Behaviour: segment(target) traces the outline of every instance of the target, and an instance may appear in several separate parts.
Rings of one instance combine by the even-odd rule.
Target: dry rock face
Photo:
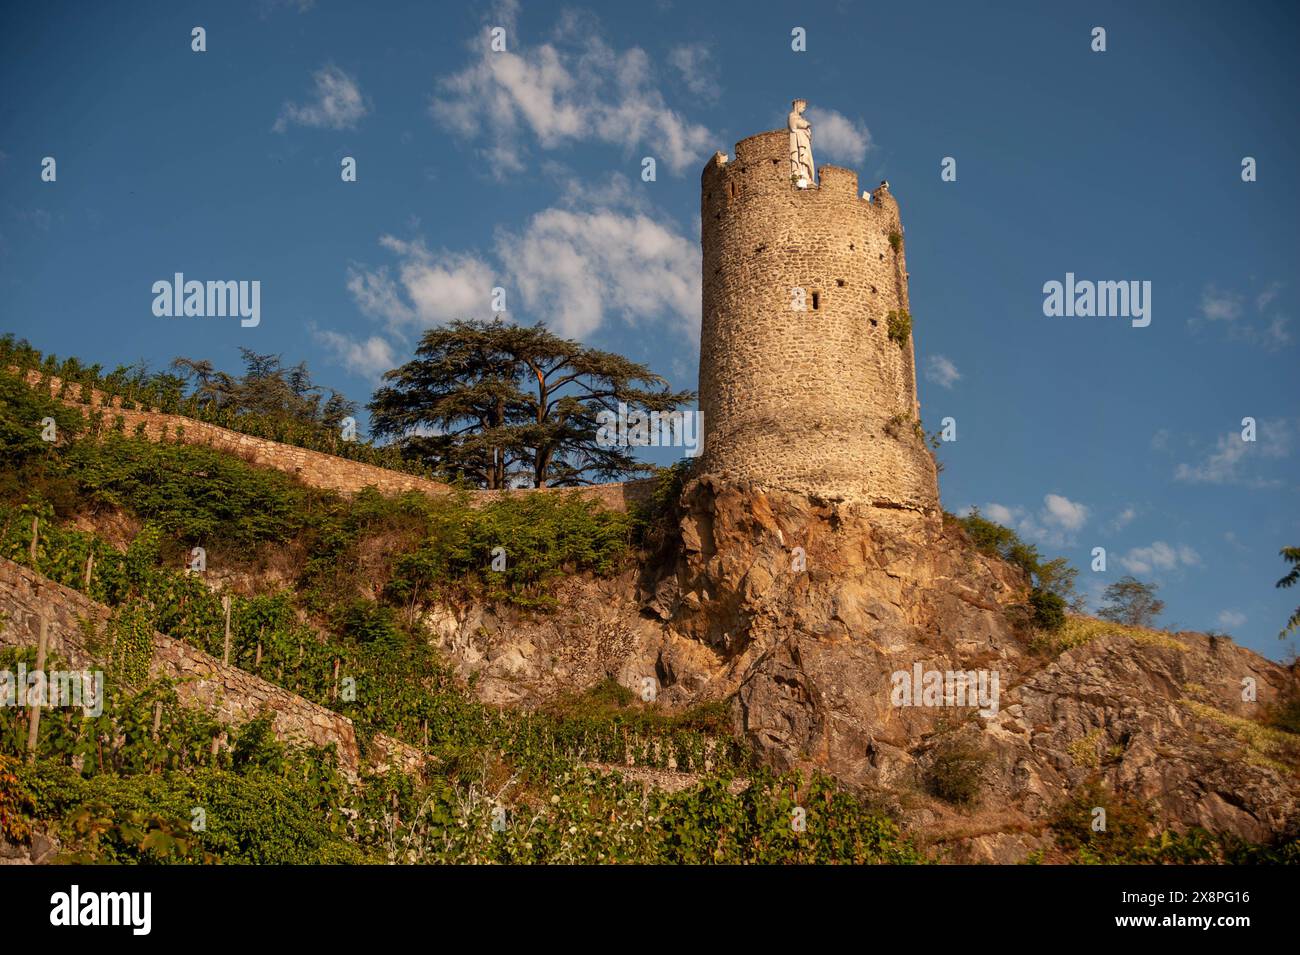
[[[709,699],[732,699],[735,726],[775,768],[820,769],[882,798],[942,859],[1012,863],[1051,843],[1046,820],[1071,794],[1090,781],[1154,808],[1161,826],[1232,832],[1257,843],[1292,830],[1300,816],[1300,783],[1293,770],[1249,743],[1249,722],[1296,682],[1296,674],[1224,639],[1186,632],[1143,640],[1107,635],[1061,653],[1031,650],[1029,629],[1012,625],[1029,589],[1021,571],[980,553],[939,517],[910,511],[849,505],[705,478],[688,485],[682,497],[679,536],[639,573],[608,581],[568,580],[557,592],[562,610],[552,617],[497,619],[479,608],[443,613],[442,644],[467,673],[478,673],[481,693],[497,702],[530,705],[556,692],[581,689],[609,675],[635,690],[645,674],[657,677],[662,705],[683,706]],[[996,706],[974,699],[913,706],[895,706],[893,674],[920,670],[997,675]],[[950,747],[973,753],[973,806],[959,809],[933,794],[936,762]],[[1241,700],[1246,677],[1257,686],[1257,702]]]
[[[1165,825],[1233,832],[1255,842],[1285,833],[1296,823],[1300,782],[1294,772],[1249,744],[1250,720],[1297,682],[1295,673],[1223,639],[1187,632],[1149,641],[1106,635],[1056,656],[1032,652],[1007,611],[1025,598],[1027,583],[1016,569],[980,554],[938,518],[902,511],[818,503],[796,495],[705,481],[685,491],[681,556],[650,602],[673,632],[714,649],[719,666],[703,672],[666,640],[663,668],[698,695],[735,695],[737,726],[776,766],[822,768],[851,783],[889,793],[904,816],[942,839],[945,830],[970,831],[970,817],[955,817],[924,795],[935,755],[954,743],[983,754],[977,804],[999,811],[982,822],[994,831],[958,840],[955,857],[1012,862],[1040,845],[1045,816],[1081,783],[1100,777],[1114,789],[1155,807]],[[997,706],[895,706],[892,673],[921,670],[981,672],[998,678]],[[1243,681],[1250,679],[1258,692],[1255,702],[1243,702]],[[803,547],[805,570],[797,570],[795,547]]]
[[[427,611],[423,619],[437,647],[446,653],[462,676],[475,678],[475,692],[485,701],[501,705],[534,706],[560,693],[583,690],[610,676],[632,689],[639,688],[643,677],[654,676],[664,632],[661,625],[641,613],[636,593],[635,572],[629,571],[609,581],[577,576],[560,581],[553,591],[559,609],[549,614],[527,614],[510,609],[472,604],[464,606],[437,606]]]

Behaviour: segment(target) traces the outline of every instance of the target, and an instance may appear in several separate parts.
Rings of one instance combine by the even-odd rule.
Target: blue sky
[[[5,5],[0,35],[0,325],[46,350],[108,364],[201,355],[233,369],[240,345],[308,362],[318,379],[365,403],[380,372],[408,358],[422,328],[457,317],[487,317],[491,286],[506,288],[509,313],[644,361],[680,387],[694,388],[698,356],[698,174],[709,155],[750,134],[782,125],[793,96],[809,99],[816,159],[857,169],[864,187],[888,177],[905,221],[922,409],[927,426],[955,417],[959,439],[941,449],[943,504],[956,512],[974,504],[1077,565],[1091,595],[1127,571],[1161,584],[1167,626],[1223,630],[1270,657],[1286,652],[1276,635],[1300,594],[1275,590],[1281,546],[1300,544],[1297,354],[1297,15],[1293,4],[633,3],[488,7],[433,3],[237,0],[233,2]],[[236,319],[156,319],[150,286],[180,270],[190,278],[261,280],[261,325],[242,329]],[[1152,322],[1044,316],[1043,285],[1070,272],[1082,279],[1151,281]],[[506,54],[488,50],[489,27],[506,27]],[[1107,574],[1087,569],[1094,546],[1108,550]],[[341,182],[342,157],[357,158],[358,182]],[[657,181],[640,180],[642,156],[657,158]],[[1257,419],[1258,441],[1239,439],[1244,416]],[[40,181],[44,156],[56,157],[57,182]],[[207,52],[191,51],[192,27],[206,28]],[[940,181],[944,156],[957,159],[957,181]],[[1257,159],[1258,181],[1241,181],[1244,156]],[[807,30],[807,52],[791,51],[792,28]],[[1106,52],[1089,49],[1095,26],[1106,28]]]

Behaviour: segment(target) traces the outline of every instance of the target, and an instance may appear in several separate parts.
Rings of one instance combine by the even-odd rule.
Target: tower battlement
[[[786,191],[793,184],[789,163],[788,131],[774,130],[750,137],[737,143],[734,161],[719,151],[707,163],[702,174],[702,193],[706,198],[715,189],[720,196],[737,198],[742,193],[761,194]],[[898,205],[884,183],[866,199],[859,191],[858,177],[855,171],[827,164],[818,169],[818,182],[798,191],[828,202],[839,199],[845,206],[862,210],[861,214],[880,228],[899,230]]]
[[[899,208],[885,183],[864,199],[855,171],[827,165],[818,169],[818,182],[799,188],[792,175],[788,131],[778,129],[739,141],[733,160],[718,152],[705,166],[701,180],[703,299],[699,393],[705,431],[702,471],[759,484],[855,502],[927,510],[937,507],[937,483],[933,461],[919,435],[913,346],[910,334],[900,337],[900,316],[909,313],[906,262]]]

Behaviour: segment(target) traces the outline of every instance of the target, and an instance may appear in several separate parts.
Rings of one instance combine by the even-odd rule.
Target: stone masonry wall
[[[938,506],[937,477],[933,461],[912,423],[919,421],[912,340],[900,345],[888,337],[888,312],[908,310],[907,277],[898,206],[884,185],[868,201],[860,196],[855,172],[822,165],[818,183],[801,190],[791,182],[787,131],[763,133],[739,142],[732,162],[719,152],[702,173],[703,304],[699,390],[705,437],[701,472],[834,499],[928,511]],[[792,310],[793,288],[805,289],[806,311]]]
[[[150,676],[177,680],[176,692],[183,704],[210,712],[221,722],[237,726],[266,713],[272,714],[274,733],[282,740],[317,746],[335,745],[343,772],[355,777],[362,764],[353,721],[162,633],[155,633]],[[0,557],[0,647],[36,646],[42,614],[48,621],[48,649],[72,669],[96,669],[96,658],[86,645],[80,621],[87,621],[98,627],[104,625],[112,615],[109,608],[9,560]],[[405,743],[377,736],[369,768],[380,769],[390,765],[411,772],[423,762],[419,752]]]
[[[308,449],[256,437],[190,418],[151,410],[123,410],[120,400],[92,389],[84,401],[80,384],[70,382],[63,399],[68,405],[91,411],[103,410],[109,426],[114,416],[122,416],[125,434],[132,435],[141,423],[146,437],[154,441],[178,438],[189,444],[204,445],[236,455],[255,465],[287,472],[307,485],[351,495],[371,485],[387,496],[412,491],[436,496],[451,493],[451,487],[444,483]],[[653,486],[652,479],[594,485],[575,489],[557,488],[470,492],[473,501],[484,502],[511,494],[530,493],[576,493],[596,501],[608,509],[622,511],[648,496]],[[46,386],[52,395],[58,396],[64,382],[57,376],[44,377],[38,370],[28,370],[25,378],[32,387]]]

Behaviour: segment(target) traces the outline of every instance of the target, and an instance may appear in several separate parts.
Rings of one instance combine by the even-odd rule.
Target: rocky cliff
[[[662,705],[675,706],[711,699],[730,699],[736,728],[777,768],[820,768],[877,795],[945,859],[1015,862],[1051,845],[1047,822],[1081,792],[1099,792],[1148,808],[1157,827],[1230,832],[1255,843],[1295,832],[1300,791],[1294,736],[1261,725],[1267,709],[1297,690],[1297,674],[1219,637],[1143,630],[1074,617],[1064,637],[1045,640],[1020,612],[1029,586],[1021,571],[975,550],[961,529],[933,513],[855,506],[701,479],[685,487],[674,530],[643,566],[612,581],[570,580],[557,595],[563,609],[551,619],[498,618],[480,607],[436,612],[432,619],[444,647],[489,699],[526,705],[611,675],[635,690],[651,682]]]

